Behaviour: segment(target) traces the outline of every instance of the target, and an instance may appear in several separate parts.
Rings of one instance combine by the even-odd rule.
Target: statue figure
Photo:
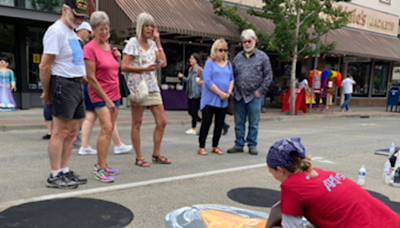
[[[0,112],[9,111],[15,111],[16,104],[12,94],[12,91],[16,91],[16,83],[13,71],[11,69],[7,68],[9,64],[9,60],[7,56],[1,54],[0,57]]]

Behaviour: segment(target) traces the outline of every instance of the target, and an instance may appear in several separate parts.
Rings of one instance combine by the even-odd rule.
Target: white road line
[[[139,187],[168,182],[195,178],[209,176],[219,174],[251,169],[266,167],[265,163],[260,164],[252,165],[231,168],[211,171],[199,173],[177,176],[170,177],[150,180],[146,181],[136,182],[118,185],[89,189],[78,191],[74,191],[65,193],[48,195],[19,200],[1,203],[0,208],[4,209],[13,206],[28,203],[55,199],[73,197],[91,194],[114,191],[118,190],[122,190]]]

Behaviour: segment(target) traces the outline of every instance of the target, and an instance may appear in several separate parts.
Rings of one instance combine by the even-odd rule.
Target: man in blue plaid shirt
[[[262,99],[266,93],[268,88],[272,81],[273,76],[269,58],[266,53],[256,48],[257,38],[255,33],[251,28],[243,31],[241,35],[243,50],[236,55],[233,61],[233,68],[235,80],[235,118],[235,132],[236,138],[234,147],[233,147],[226,152],[231,153],[238,153],[242,152],[246,142],[251,155],[258,155],[257,144],[257,140]],[[245,138],[247,117],[249,122],[247,137]]]

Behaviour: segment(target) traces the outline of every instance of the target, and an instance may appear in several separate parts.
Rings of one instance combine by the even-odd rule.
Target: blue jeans
[[[342,110],[345,106],[347,112],[349,109],[348,105],[351,98],[351,94],[350,93],[348,94],[344,94],[345,96],[345,100],[344,102],[340,107]]]
[[[264,107],[266,108],[266,94],[264,94],[260,97],[262,98],[261,103],[261,108]]]
[[[257,98],[256,96],[253,100],[246,104],[243,98],[239,101],[235,100],[235,114],[234,118],[235,122],[235,136],[236,134],[235,147],[238,148],[243,149],[245,143],[246,141],[249,148],[256,148],[258,142],[257,141],[258,132],[260,116],[261,108],[261,100],[264,98],[262,97]],[[247,137],[245,142],[246,122],[248,118],[249,123],[248,126],[248,132]]]

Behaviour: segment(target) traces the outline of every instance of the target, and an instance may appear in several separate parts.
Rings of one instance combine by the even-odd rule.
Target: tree
[[[294,115],[295,105],[295,80],[296,64],[299,55],[310,55],[322,52],[329,52],[335,49],[338,43],[321,43],[317,37],[325,34],[331,30],[346,26],[353,12],[345,12],[339,7],[335,7],[334,3],[339,2],[349,2],[352,0],[263,0],[265,5],[260,9],[251,8],[246,11],[251,15],[261,17],[272,20],[276,27],[271,35],[259,30],[245,18],[240,17],[237,11],[239,6],[230,7],[226,6],[221,0],[211,0],[214,9],[214,13],[227,18],[238,27],[241,32],[244,29],[251,28],[255,30],[259,39],[259,48],[261,44],[265,50],[276,51],[279,55],[281,59],[291,59],[292,65],[290,83],[291,87],[289,115]],[[320,48],[312,50],[316,46]]]

